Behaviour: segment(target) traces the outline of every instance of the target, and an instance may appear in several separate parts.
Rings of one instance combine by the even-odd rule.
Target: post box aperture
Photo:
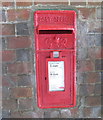
[[[72,10],[39,10],[34,13],[34,27],[35,31],[34,32],[35,36],[35,40],[36,60],[36,72],[37,92],[38,104],[40,108],[46,108],[67,107],[71,107],[75,106],[76,102],[76,12]]]

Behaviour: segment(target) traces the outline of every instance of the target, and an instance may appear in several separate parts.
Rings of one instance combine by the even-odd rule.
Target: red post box
[[[36,58],[36,72],[37,90],[38,106],[41,108],[51,108],[68,107],[72,107],[76,105],[76,12],[72,10],[39,10],[34,13],[34,24],[35,32],[34,30],[35,38]]]

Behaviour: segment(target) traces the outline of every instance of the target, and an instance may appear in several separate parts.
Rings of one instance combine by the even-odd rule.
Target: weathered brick
[[[88,96],[88,98],[87,96],[85,101],[86,103],[85,102],[86,106],[100,106],[101,104],[101,97],[99,96]]]
[[[11,98],[15,98],[26,97],[32,97],[32,88],[21,88],[17,87],[19,88],[11,88]]]
[[[26,22],[22,22],[24,23],[17,23],[16,26],[17,31],[17,35],[29,35],[29,32],[28,27]]]
[[[102,21],[98,21],[94,20],[96,21],[88,21],[88,33],[102,33],[103,29],[102,25],[101,27]]]
[[[100,92],[101,92],[101,96],[103,96],[103,88],[102,90],[103,86],[102,84],[100,88],[101,89]]]
[[[86,117],[91,118],[96,118],[101,117],[101,107],[86,107],[83,109],[84,117],[88,118]]]
[[[82,19],[91,19],[89,18],[94,19],[95,19],[96,9],[94,8],[77,8],[82,16]]]
[[[95,62],[95,70],[103,70],[103,60],[99,59],[96,59]]]
[[[10,62],[14,60],[15,60],[16,56],[15,51],[9,50],[6,50],[2,51],[2,61],[5,62]]]
[[[95,51],[95,47],[89,47],[88,50],[88,58],[91,59],[91,60],[96,58]]]
[[[2,110],[2,118],[8,118],[6,119],[10,118],[10,111],[8,110]]]
[[[50,118],[59,118],[60,116],[60,112],[58,111],[52,111],[50,115]]]
[[[95,46],[103,46],[103,35],[101,34],[95,34],[95,39],[94,37],[95,41],[93,42],[95,42]]]
[[[95,83],[100,82],[100,77],[98,72],[88,72],[87,75],[87,79],[83,82],[86,83]]]
[[[11,111],[10,118],[18,118],[18,119],[23,117],[21,112],[19,111]]]
[[[6,19],[5,10],[2,10],[2,21],[5,22],[6,22]]]
[[[12,9],[7,11],[8,16],[8,20],[11,21],[15,21],[28,20],[30,15],[30,10],[26,9],[18,9],[14,10],[16,9]]]
[[[30,50],[28,49],[21,49],[16,51],[17,61],[30,61],[31,57],[30,58],[31,54],[30,56]]]
[[[62,109],[61,112],[61,118],[70,118],[71,116],[71,111],[68,109]]]
[[[13,0],[9,1],[11,2],[2,2],[2,6],[7,7],[14,6],[14,4]]]
[[[27,74],[32,72],[32,70],[31,63],[23,62],[19,63],[8,64],[8,73],[15,74]]]
[[[10,37],[12,38],[7,38],[9,39],[7,44],[7,48],[10,49],[23,48],[29,48],[31,45],[31,41],[30,37]]]
[[[87,47],[94,47],[95,45],[95,39],[96,39],[94,34],[89,34],[91,35],[87,34],[85,38],[85,41],[87,41]]]
[[[3,24],[2,27],[2,35],[15,35],[15,25],[13,24]]]
[[[23,119],[28,118],[41,118],[41,116],[38,116],[38,113],[31,111],[24,111],[26,112],[18,111],[12,111],[11,114],[11,118],[25,118]]]
[[[92,85],[82,84],[79,89],[79,96],[86,96],[93,95],[95,90],[95,85]]]
[[[6,38],[2,37],[2,48],[3,50],[7,48],[6,43]],[[0,37],[0,39],[1,39],[1,38]]]
[[[7,87],[3,87],[2,90],[2,99],[5,99],[10,97],[10,93],[8,88]]]
[[[51,110],[47,110],[49,111],[44,111],[44,117],[46,118],[50,118],[50,116]]]
[[[79,61],[77,66],[77,70],[80,72],[93,71],[94,69],[94,62],[89,60],[82,60],[84,61]]]
[[[87,28],[88,30],[87,26],[87,22],[86,21],[82,21],[78,20],[77,25],[78,32],[77,37],[77,48],[83,48],[88,47],[86,38],[87,34]]]
[[[88,58],[87,48],[79,48],[77,52],[77,59],[80,60],[84,60]]]
[[[97,19],[103,19],[103,15],[102,14],[103,8],[101,7],[99,7],[98,9],[97,7],[96,14]]]
[[[103,81],[103,72],[101,70],[100,75],[101,81]]]
[[[19,99],[19,109],[22,110],[29,109],[27,110],[32,110],[33,108],[33,100],[31,99]]]
[[[70,109],[71,113],[71,117],[74,118],[78,118],[79,116],[79,109],[77,108],[72,108],[74,109]]]
[[[14,76],[6,75],[7,76],[3,76],[2,79],[2,86],[5,87],[3,86],[8,87],[16,87],[18,82],[17,83],[18,79],[18,76]]]
[[[87,73],[84,72],[84,73],[77,72],[77,84],[81,84],[85,82],[86,80],[87,82]]]
[[[7,74],[7,64],[4,64],[3,62],[2,67],[2,72],[3,76],[5,74]]]
[[[95,87],[95,95],[101,95],[101,84],[96,84]]]
[[[22,115],[23,118],[42,118],[38,116],[38,113],[30,111],[26,112],[23,112]]]
[[[31,76],[29,75],[22,75],[18,76],[18,86],[32,86]]]
[[[4,101],[3,99],[2,106],[3,104],[3,109],[8,110],[13,110],[17,109],[17,100],[15,99],[5,99]]]
[[[0,102],[1,104],[2,96],[2,90],[3,92],[2,87],[2,83],[0,83]],[[0,108],[1,110],[1,105]],[[0,76],[0,78],[1,78],[1,77]]]

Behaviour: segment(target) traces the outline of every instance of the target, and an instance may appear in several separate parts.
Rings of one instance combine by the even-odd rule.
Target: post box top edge
[[[72,13],[76,15],[78,13],[74,10],[38,10],[34,11],[34,14],[38,14],[47,13],[64,13],[62,12],[67,13]]]

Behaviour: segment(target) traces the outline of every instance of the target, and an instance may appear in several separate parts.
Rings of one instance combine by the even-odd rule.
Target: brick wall
[[[16,0],[11,2],[2,2],[2,22],[0,22],[2,25],[2,34],[0,37],[2,40],[2,114],[3,118],[101,118],[101,78],[103,78],[103,72],[101,72],[103,69],[103,65],[101,65],[103,54],[100,53],[103,52],[103,42],[101,42],[101,29],[102,31],[101,25],[103,16],[101,16],[101,2],[90,2],[87,0],[83,2],[73,2],[69,0],[62,0],[55,2],[55,0],[51,2],[36,1],[34,2],[30,0],[27,2],[16,2]],[[64,6],[72,7],[78,10],[78,14],[77,25],[78,29],[77,38],[77,104],[74,108],[52,109],[39,109],[37,106],[36,90],[35,75],[35,61],[34,56],[35,52],[34,49],[33,20],[33,16],[34,6],[40,6],[44,5],[45,7],[49,4],[53,6],[62,4]]]

